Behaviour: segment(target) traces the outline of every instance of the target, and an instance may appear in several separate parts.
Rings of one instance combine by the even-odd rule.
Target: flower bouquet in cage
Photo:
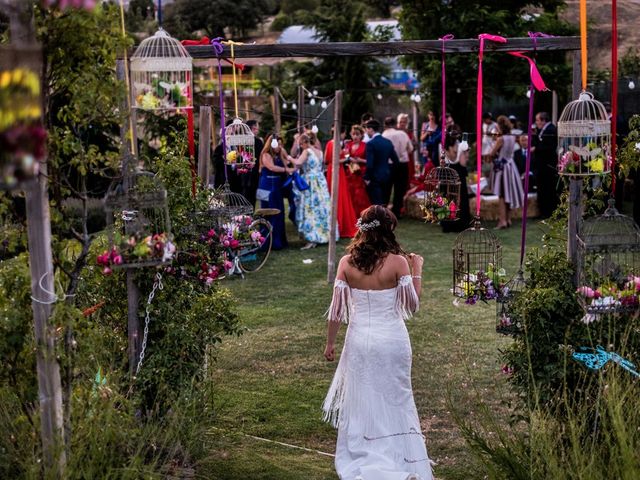
[[[596,143],[590,142],[584,147],[580,147],[573,145],[569,145],[568,150],[561,155],[558,164],[559,172],[566,175],[577,174],[584,171],[588,171],[595,175],[604,173],[610,171],[612,159],[607,147],[598,147]]]
[[[466,274],[457,286],[456,290],[463,295],[460,296],[465,299],[465,304],[470,305],[474,305],[479,301],[485,302],[496,299],[504,283],[506,273],[503,268],[495,269],[493,264],[489,264],[486,272],[479,270],[473,273]]]
[[[631,275],[620,281],[609,279],[595,288],[585,285],[578,287],[577,292],[580,300],[586,307],[587,313],[582,320],[586,323],[590,323],[595,320],[598,314],[609,314],[629,312],[640,309],[640,277]]]
[[[39,162],[45,160],[46,131],[40,124],[41,113],[40,100],[40,80],[36,74],[30,70],[21,68],[0,71],[0,184],[7,188],[14,188],[18,183],[32,179],[37,176],[39,169]]]
[[[195,280],[209,287],[216,280],[223,276],[225,269],[224,265],[225,261],[224,254],[219,239],[218,233],[212,227],[200,234],[198,239],[192,244],[188,250],[182,250],[177,253],[176,258],[172,265],[168,266],[165,271],[170,274],[182,279],[191,280]]]
[[[244,248],[260,247],[265,242],[265,238],[259,230],[250,228],[253,222],[252,216],[244,215],[233,216],[231,222],[222,225],[220,236],[220,241],[223,247],[231,250],[238,251]]]
[[[235,168],[238,173],[247,173],[254,167],[256,155],[255,148],[255,138],[249,126],[242,122],[241,118],[235,118],[233,122],[225,128],[225,138],[226,152],[225,159],[227,164]]]
[[[431,223],[436,223],[442,220],[451,219],[456,219],[458,207],[454,200],[450,200],[436,191],[425,192],[424,202],[421,206],[424,216],[425,221]]]
[[[97,264],[103,268],[103,272],[106,276],[112,273],[113,268],[124,267],[130,264],[143,264],[149,262],[166,263],[171,262],[176,252],[176,247],[165,233],[154,234],[143,237],[139,235],[133,235],[128,237],[124,237],[116,232],[114,244],[110,249],[97,256]]]
[[[158,73],[154,73],[149,84],[137,83],[136,88],[135,106],[144,110],[175,110],[190,106],[188,94],[188,85],[184,83],[167,81],[163,80]]]

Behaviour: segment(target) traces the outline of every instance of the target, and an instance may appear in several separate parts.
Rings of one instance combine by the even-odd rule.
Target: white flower
[[[640,142],[636,142],[638,143],[635,143],[635,149],[638,151],[640,151]]]

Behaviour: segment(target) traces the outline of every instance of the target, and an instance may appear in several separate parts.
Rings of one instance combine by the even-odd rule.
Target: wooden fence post
[[[281,131],[282,127],[281,119],[280,100],[279,89],[275,86],[274,91],[273,100],[274,98],[273,107],[273,111],[275,126],[275,133],[279,135]]]
[[[581,177],[570,178],[569,193],[569,199],[567,251],[567,257],[574,267],[575,271],[573,281],[576,288],[580,277],[580,263],[578,262],[577,235],[580,231],[582,219],[582,189],[583,181]],[[581,65],[580,52],[578,51],[573,53],[573,75],[572,90],[573,100],[577,99],[581,90]]]
[[[297,99],[297,127],[298,133],[303,133],[304,127],[303,129],[304,119],[304,87],[299,84],[297,92],[298,92]]]
[[[413,156],[414,166],[419,164],[420,140],[419,136],[418,119],[418,106],[416,101],[412,101],[412,128],[414,140],[414,147]]]
[[[334,128],[333,142],[332,163],[331,190],[330,238],[328,249],[328,266],[327,279],[328,283],[333,283],[336,275],[336,246],[337,212],[339,192],[339,170],[341,167],[339,162],[340,158],[340,152],[342,109],[342,91],[338,89],[335,94],[333,130]]]
[[[66,461],[65,446],[64,442],[62,392],[60,372],[55,345],[56,334],[54,325],[49,321],[55,299],[51,293],[55,291],[48,189],[47,163],[43,162],[40,166],[40,174],[35,182],[25,190],[26,202],[27,234],[34,329],[38,393],[44,466],[44,476],[55,478],[64,478]],[[40,48],[36,41],[33,17],[30,4],[21,0],[1,0],[0,4],[10,20],[10,36],[11,44],[8,48],[24,49],[25,53],[18,55],[12,54],[8,55],[7,64],[1,67],[13,68],[22,64],[34,71],[42,78],[42,65]],[[40,60],[33,61],[34,56]]]
[[[203,188],[208,188],[210,180],[211,170],[211,124],[212,110],[210,105],[201,105],[199,113],[199,141],[198,164],[198,174],[201,180]]]

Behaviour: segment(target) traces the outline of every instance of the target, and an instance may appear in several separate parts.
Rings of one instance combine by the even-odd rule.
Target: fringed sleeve
[[[404,320],[409,319],[419,308],[419,299],[413,284],[412,277],[409,275],[404,275],[399,279],[396,291],[396,309],[400,314]]]
[[[333,321],[337,322],[348,323],[352,310],[352,300],[350,287],[347,283],[341,280],[336,280],[334,284],[333,296],[331,304],[327,313],[327,317],[328,321]]]

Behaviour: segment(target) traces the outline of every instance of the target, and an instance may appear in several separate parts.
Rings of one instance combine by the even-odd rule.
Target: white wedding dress
[[[340,480],[432,480],[431,463],[428,457],[411,386],[411,373],[412,353],[408,333],[404,322],[418,309],[419,301],[410,276],[400,277],[397,287],[383,290],[365,290],[353,289],[344,281],[336,279],[332,301],[328,315],[329,321],[340,321],[349,324],[341,357],[333,380],[323,406],[324,418],[338,428],[335,464]]]

